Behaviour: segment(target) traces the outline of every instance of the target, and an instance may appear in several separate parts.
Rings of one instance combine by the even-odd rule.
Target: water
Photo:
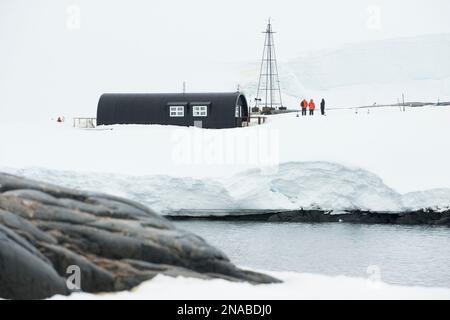
[[[450,228],[444,227],[339,224],[271,223],[204,221],[176,221],[177,226],[200,235],[210,243],[224,251],[232,261],[238,265],[257,269],[279,271],[290,271],[359,277],[368,277],[368,270],[380,270],[381,281],[393,284],[450,287]]]

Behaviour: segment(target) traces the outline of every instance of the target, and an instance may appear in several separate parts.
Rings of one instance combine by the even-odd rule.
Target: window
[[[170,117],[184,117],[184,106],[170,106]]]
[[[196,105],[194,106],[192,106],[193,114],[194,117],[207,117],[207,106],[205,105],[200,105],[202,106]]]

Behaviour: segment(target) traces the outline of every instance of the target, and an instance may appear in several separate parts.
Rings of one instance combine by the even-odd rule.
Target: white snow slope
[[[357,114],[350,110],[329,111],[327,118],[321,116],[297,118],[295,113],[271,117],[265,126],[225,130],[206,130],[165,126],[116,126],[111,130],[81,130],[63,126],[22,127],[13,125],[0,127],[0,134],[5,138],[0,141],[0,166],[3,170],[74,187],[113,193],[143,202],[157,211],[164,213],[182,209],[292,209],[315,206],[338,210],[355,208],[392,211],[430,207],[445,208],[450,205],[450,125],[450,108],[429,106],[422,108],[408,108],[405,113],[396,108],[379,108]]]
[[[297,58],[284,62],[280,62],[280,80],[285,98],[286,104],[290,107],[296,106],[302,97],[319,99],[324,98],[334,107],[340,107],[389,104],[397,103],[402,97],[403,92],[407,101],[420,101],[425,102],[450,101],[450,59],[450,34],[436,34],[405,38],[400,38],[343,45],[339,48],[317,51],[305,51]],[[243,86],[251,96],[255,96],[257,83],[258,64],[246,65],[240,76],[244,82]]]
[[[246,283],[236,283],[223,280],[202,280],[190,278],[173,278],[159,275],[153,279],[142,284],[133,290],[116,293],[94,295],[85,293],[76,293],[68,297],[56,296],[51,299],[117,299],[158,300],[175,299],[184,300],[188,299],[239,300],[253,299],[258,300],[273,300],[284,299],[289,300],[308,299],[318,299],[322,300],[333,299],[385,299],[389,300],[402,299],[450,299],[450,289],[438,288],[406,287],[386,284],[374,278],[353,278],[341,276],[335,277],[300,273],[278,272],[270,272],[270,274],[284,281],[280,284],[260,285],[253,285]]]

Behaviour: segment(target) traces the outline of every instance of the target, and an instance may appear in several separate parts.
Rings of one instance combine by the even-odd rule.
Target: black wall
[[[248,114],[247,102],[245,96],[237,91],[233,93],[215,93],[161,94],[103,94],[100,98],[97,110],[97,125],[130,124],[154,124],[188,126],[194,126],[195,120],[202,121],[203,128],[231,128],[241,126],[242,120],[235,117],[235,109],[237,105],[242,105],[242,116],[246,118]],[[207,117],[193,117],[192,105],[208,105],[208,113]],[[176,106],[184,106],[185,110],[184,117],[170,117],[169,106]]]

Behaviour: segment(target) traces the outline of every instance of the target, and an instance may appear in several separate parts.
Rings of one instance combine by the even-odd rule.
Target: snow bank
[[[323,209],[365,209],[381,211],[386,210],[402,210],[402,200],[399,194],[384,184],[380,178],[363,169],[346,167],[341,165],[325,162],[312,162],[298,163],[292,162],[280,165],[276,173],[270,174],[262,174],[260,170],[251,170],[235,176],[227,181],[227,188],[235,199],[238,207],[257,209],[277,208],[288,209],[309,208],[317,206]]]
[[[99,173],[84,173],[68,171],[57,171],[39,168],[31,168],[18,170],[10,168],[3,168],[3,171],[76,189],[81,189],[102,192],[131,199],[142,203],[156,211],[164,214],[170,212],[183,209],[213,209],[217,208],[226,209],[233,209],[235,202],[221,183],[211,179],[196,179],[188,177],[174,177],[162,175],[149,175],[135,176],[115,174]]]
[[[450,208],[450,189],[431,189],[431,190],[412,192],[403,195],[403,202],[406,207],[414,209],[421,208],[425,208],[429,207],[438,209]]]
[[[440,189],[409,193],[403,195],[385,185],[379,177],[361,168],[353,168],[333,163],[323,162],[291,162],[280,165],[275,172],[255,169],[249,170],[224,179],[197,179],[190,177],[172,177],[163,175],[135,176],[95,173],[87,174],[64,171],[54,171],[38,168],[17,170],[12,168],[5,170],[12,173],[69,187],[104,192],[132,199],[142,203],[163,214],[185,214],[187,209],[191,215],[222,215],[227,209],[236,214],[236,210],[288,210],[318,208],[333,210],[346,210],[357,209],[377,211],[396,211],[429,208],[445,208],[450,206],[450,189]]]
[[[56,296],[52,299],[112,299],[165,300],[169,299],[176,300],[198,299],[203,300],[209,299],[216,300],[247,300],[251,299],[262,300],[273,300],[284,299],[288,300],[307,299],[318,299],[322,300],[335,299],[450,299],[450,289],[438,288],[407,287],[387,284],[374,280],[341,276],[337,277],[309,274],[281,272],[271,272],[270,274],[284,281],[280,284],[260,285],[255,286],[247,283],[235,283],[222,280],[202,280],[190,278],[173,278],[159,275],[153,279],[140,285],[132,291],[97,295],[82,293],[73,294],[69,297]]]

